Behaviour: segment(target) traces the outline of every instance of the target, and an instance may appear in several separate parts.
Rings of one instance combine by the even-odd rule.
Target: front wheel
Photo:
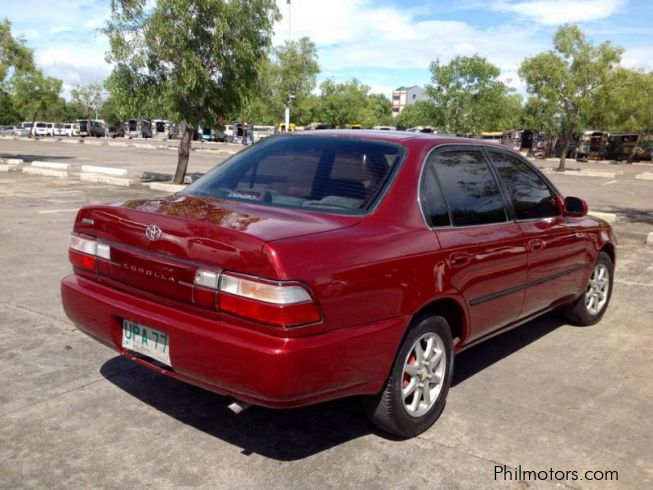
[[[365,400],[366,410],[371,421],[382,430],[398,437],[406,438],[415,436],[425,431],[438,419],[444,408],[453,373],[453,344],[451,330],[445,319],[439,316],[427,316],[415,321],[406,336],[397,355],[389,377],[382,392]]]
[[[603,316],[608,306],[611,297],[613,281],[613,264],[609,255],[601,251],[596,261],[589,277],[585,292],[574,303],[563,309],[563,314],[570,323],[581,326],[588,326],[593,325],[599,322]]]

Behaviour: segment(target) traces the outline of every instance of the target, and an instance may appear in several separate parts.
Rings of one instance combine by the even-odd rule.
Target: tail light
[[[306,288],[302,285],[295,282],[281,281],[268,281],[227,273],[218,274],[212,271],[198,270],[195,277],[196,292],[195,296],[196,300],[209,299],[208,290],[215,290],[219,292],[217,301],[219,310],[256,321],[277,326],[286,327],[304,325],[319,322],[321,318],[321,314],[315,302]]]
[[[69,240],[69,259],[73,266],[88,270],[96,271],[97,257],[104,259],[110,260],[110,248],[108,244],[98,243],[97,239],[71,234]]]

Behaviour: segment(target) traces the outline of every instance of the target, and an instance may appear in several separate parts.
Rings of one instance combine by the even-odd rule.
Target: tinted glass
[[[535,219],[555,216],[559,214],[554,194],[538,174],[526,164],[518,159],[504,153],[490,152],[492,159],[511,199],[517,219]]]
[[[424,176],[424,182],[422,192],[422,204],[425,216],[431,227],[444,226],[450,226],[450,218],[446,202],[444,198],[433,169],[430,167],[426,169]]]
[[[332,137],[296,136],[267,139],[243,151],[213,170],[186,189],[185,194],[247,201],[280,206],[342,212],[360,212],[370,207],[379,195],[404,152],[400,146],[384,143]]]
[[[461,226],[487,224],[506,221],[506,214],[503,201],[496,182],[480,151],[447,151],[435,154],[433,163],[443,192],[450,209],[454,226]]]

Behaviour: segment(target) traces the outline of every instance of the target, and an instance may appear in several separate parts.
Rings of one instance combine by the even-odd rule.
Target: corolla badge
[[[158,240],[161,237],[162,231],[157,225],[151,224],[147,226],[146,231],[146,235],[149,240],[154,241]]]

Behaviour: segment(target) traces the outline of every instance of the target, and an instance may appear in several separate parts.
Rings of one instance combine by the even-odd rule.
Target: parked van
[[[158,135],[160,136],[162,135],[167,136],[170,129],[170,122],[166,120],[152,120],[152,133],[153,137]]]
[[[63,136],[72,137],[74,134],[75,129],[74,127],[74,123],[63,123],[61,129],[61,135]]]
[[[84,137],[85,137],[89,135],[90,124],[89,120],[88,120],[81,119],[76,121],[77,127],[78,125],[77,136]]]
[[[43,122],[34,122],[33,136],[47,136],[48,134],[47,123]]]
[[[108,136],[108,128],[103,120],[90,120],[89,136],[94,136],[98,138],[100,137],[104,137]]]

